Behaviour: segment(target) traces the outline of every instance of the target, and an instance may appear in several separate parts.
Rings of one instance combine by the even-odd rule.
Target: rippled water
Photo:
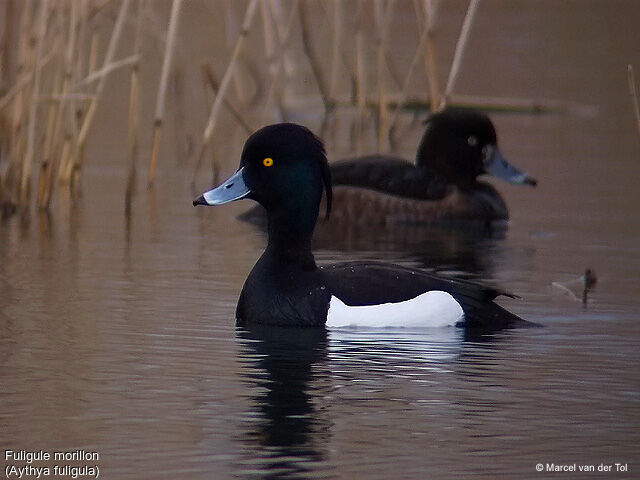
[[[536,190],[497,184],[513,214],[508,229],[490,234],[410,229],[331,236],[319,231],[316,243],[319,262],[370,257],[436,269],[500,285],[523,298],[500,302],[523,317],[546,327],[469,338],[460,330],[322,332],[279,329],[240,330],[234,326],[234,309],[243,281],[265,244],[262,231],[234,219],[250,202],[214,209],[192,209],[188,170],[175,162],[162,165],[155,191],[137,190],[130,221],[125,218],[123,203],[126,170],[120,146],[112,144],[108,134],[94,134],[81,202],[71,207],[62,196],[51,216],[15,217],[0,223],[0,445],[4,450],[98,451],[102,478],[510,478],[582,478],[581,473],[536,473],[536,463],[606,465],[627,464],[629,472],[589,473],[589,478],[637,478],[640,471],[640,207],[640,145],[626,91],[626,63],[639,64],[637,24],[640,14],[634,2],[593,2],[537,8],[537,2],[488,3],[474,30],[476,56],[467,57],[459,90],[500,95],[545,96],[593,106],[587,112],[545,115],[493,114],[503,153],[540,180]],[[599,281],[586,306],[553,282],[564,284],[580,297],[579,277],[587,267],[595,269]],[[399,153],[410,157],[421,132],[417,125]],[[461,20],[455,4],[442,12],[443,27]],[[240,135],[228,149],[237,154],[242,142]],[[227,173],[234,168],[236,157],[225,162]],[[329,143],[330,153],[343,148]]]

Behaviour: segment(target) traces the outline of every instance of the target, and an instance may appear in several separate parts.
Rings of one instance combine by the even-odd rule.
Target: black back
[[[371,155],[342,161],[331,164],[332,185],[346,185],[367,188],[394,195],[423,200],[440,200],[446,195],[446,181],[441,177],[437,176],[433,170],[425,166],[417,166],[401,158],[382,155]]]

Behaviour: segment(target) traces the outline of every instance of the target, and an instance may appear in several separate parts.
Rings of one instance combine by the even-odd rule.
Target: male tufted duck
[[[244,198],[250,198],[260,203],[268,213],[268,245],[246,280],[237,305],[236,316],[239,325],[264,324],[307,327],[342,326],[369,322],[373,326],[436,326],[451,325],[485,328],[533,325],[492,302],[499,295],[509,295],[504,292],[469,282],[446,278],[415,269],[378,262],[350,262],[317,267],[311,249],[311,238],[318,217],[323,189],[326,193],[326,218],[330,214],[332,203],[331,175],[322,142],[307,128],[292,123],[282,123],[264,127],[249,137],[243,149],[239,168],[226,182],[194,199],[193,205],[219,205]]]

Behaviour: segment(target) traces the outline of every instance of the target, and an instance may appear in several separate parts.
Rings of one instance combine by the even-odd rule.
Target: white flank
[[[348,306],[335,296],[331,298],[326,324],[327,328],[360,327],[381,328],[392,327],[417,328],[454,326],[458,322],[464,318],[464,313],[459,303],[447,292],[435,290],[427,292],[407,301],[367,306]]]

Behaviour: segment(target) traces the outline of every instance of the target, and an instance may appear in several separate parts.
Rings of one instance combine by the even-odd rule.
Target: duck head
[[[332,194],[330,172],[322,141],[306,128],[292,123],[281,123],[264,127],[250,136],[244,146],[238,170],[227,180],[217,187],[204,193],[193,201],[193,205],[220,205],[244,198],[249,198],[258,202],[266,209],[270,226],[277,224],[280,232],[294,233],[293,231],[310,235],[317,220],[323,188],[326,192],[326,219],[330,214]]]
[[[480,174],[489,174],[511,183],[535,186],[538,182],[526,173],[522,172],[507,162],[498,149],[496,131],[490,119],[484,114],[475,110],[459,108],[447,108],[430,116],[425,123],[426,129],[417,152],[416,165],[430,168],[449,182],[463,188],[469,188]]]

